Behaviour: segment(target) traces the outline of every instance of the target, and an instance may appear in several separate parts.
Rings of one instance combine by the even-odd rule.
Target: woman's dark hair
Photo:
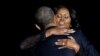
[[[53,9],[55,14],[56,14],[59,9],[64,8],[68,9],[70,14],[71,20],[72,18],[71,22],[72,28],[79,28],[78,17],[75,9],[72,9],[72,8],[61,5],[59,6],[58,6]]]

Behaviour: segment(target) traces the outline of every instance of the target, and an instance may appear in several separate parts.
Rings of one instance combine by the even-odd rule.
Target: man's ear
[[[54,15],[53,23],[56,23],[55,20],[56,22],[55,18],[56,20],[56,15]]]
[[[42,29],[38,26],[40,25],[35,24],[35,27],[39,30],[40,30]]]

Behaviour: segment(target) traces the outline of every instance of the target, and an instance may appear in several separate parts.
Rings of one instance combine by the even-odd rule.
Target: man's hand
[[[72,49],[77,53],[79,51],[80,47],[79,45],[72,36],[68,36],[69,39],[58,39],[58,41],[54,43],[57,45],[61,45],[62,46],[57,49],[60,49],[67,48]]]

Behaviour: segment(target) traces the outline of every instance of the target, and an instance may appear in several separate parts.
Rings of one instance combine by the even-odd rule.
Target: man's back
[[[59,39],[63,39],[67,38],[67,36],[61,35],[53,35],[49,37],[45,40],[46,41],[41,42],[38,47],[40,48],[37,48],[37,55],[40,56],[75,56],[75,52],[72,50],[67,48],[63,49],[58,49],[59,46],[55,45],[55,42]]]

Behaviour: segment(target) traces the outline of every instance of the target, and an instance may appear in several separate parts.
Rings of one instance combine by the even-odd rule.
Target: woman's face
[[[56,25],[62,28],[70,28],[71,19],[68,9],[64,8],[62,8],[58,10],[56,16],[55,14],[54,22]]]

